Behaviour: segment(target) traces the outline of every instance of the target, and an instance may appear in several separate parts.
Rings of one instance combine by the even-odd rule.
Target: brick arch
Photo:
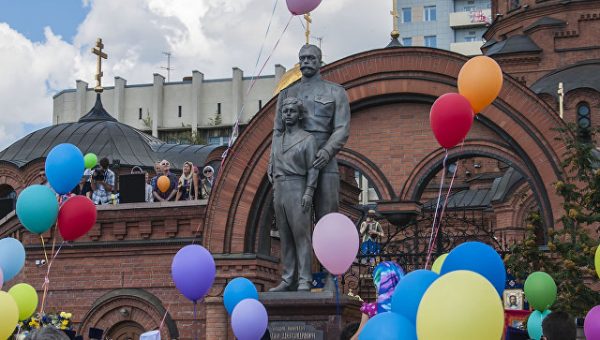
[[[164,325],[161,331],[161,338],[168,339],[175,339],[179,338],[179,333],[176,325],[171,316],[156,296],[142,289],[116,289],[98,298],[84,317],[78,329],[78,334],[87,334],[88,329],[91,327],[102,329],[106,332],[115,325],[124,322],[130,322],[137,323],[147,331],[153,330],[159,328],[164,318]]]
[[[16,166],[11,163],[2,162],[9,165],[0,167],[0,185],[4,184],[11,187],[18,193],[23,190],[26,186],[26,182],[23,175]]]
[[[397,49],[379,49],[353,55],[323,67],[322,74],[325,79],[344,85],[347,91],[351,106],[355,108],[360,104],[367,107],[380,104],[370,99],[383,96],[409,93],[424,97],[436,98],[447,92],[456,92],[456,80],[459,70],[466,61],[466,57],[447,51],[418,47]],[[219,189],[211,195],[207,209],[206,229],[204,243],[213,253],[242,253],[244,249],[251,207],[267,168],[269,150],[276,102],[273,98],[251,121],[237,140],[219,174],[216,185]],[[555,132],[551,129],[565,125],[556,113],[532,92],[509,76],[505,76],[503,88],[496,102],[478,115],[482,122],[486,122],[495,127],[506,144],[506,149],[512,149],[516,159],[526,163],[526,170],[540,182],[540,192],[551,192],[550,187],[561,175],[559,157],[562,153],[562,145],[554,139]],[[559,200],[546,196],[547,220],[558,210]]]
[[[383,200],[391,200],[396,198],[396,195],[391,184],[379,167],[375,164],[367,157],[356,150],[346,149],[344,148],[338,153],[337,158],[340,164],[343,164],[355,169],[360,170],[364,176],[368,178],[369,182],[373,184],[374,188],[377,193],[379,198]]]

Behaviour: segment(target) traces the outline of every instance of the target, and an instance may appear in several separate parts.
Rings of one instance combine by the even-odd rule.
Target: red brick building
[[[50,292],[46,310],[73,312],[76,329],[85,334],[89,327],[103,328],[113,339],[160,327],[162,319],[166,315],[161,332],[164,339],[190,339],[196,331],[200,338],[213,339],[233,338],[228,316],[222,304],[222,292],[227,281],[242,275],[252,280],[262,292],[279,281],[277,238],[272,237],[271,189],[266,173],[276,101],[271,100],[244,129],[219,172],[215,190],[208,201],[136,204],[99,207],[98,222],[89,234],[74,243],[63,246],[50,274]],[[478,115],[464,145],[449,151],[447,165],[455,164],[456,182],[448,203],[449,222],[448,235],[457,240],[479,238],[501,248],[521,238],[527,212],[539,208],[546,227],[551,227],[562,212],[552,184],[563,177],[560,162],[565,147],[554,139],[557,133],[554,129],[565,125],[559,115],[558,80],[564,82],[564,121],[588,118],[596,126],[595,112],[600,109],[599,78],[589,70],[597,68],[600,51],[595,32],[600,30],[600,3],[596,1],[530,1],[494,0],[493,12],[498,14],[485,36],[489,40],[482,50],[498,61],[505,72],[503,89],[495,102]],[[377,211],[386,220],[388,234],[394,233],[395,249],[408,257],[422,253],[419,240],[427,235],[432,199],[436,197],[445,153],[435,141],[428,124],[430,105],[442,94],[456,91],[457,74],[468,58],[446,51],[421,47],[377,49],[346,57],[322,68],[324,78],[343,85],[347,91],[352,111],[350,139],[338,156],[344,174],[343,211],[358,220],[362,214],[353,176],[365,176],[378,197]],[[198,320],[194,320],[192,305],[176,291],[170,277],[170,263],[177,250],[194,241],[199,242],[211,251],[217,263],[217,279],[210,294],[199,307]],[[35,260],[44,258],[39,239],[23,229],[12,212],[0,221],[0,235],[20,238],[27,247],[26,269],[7,287],[17,282],[27,282],[40,289],[47,268],[35,266]],[[36,181],[35,177],[43,162],[43,155],[25,164],[6,161],[0,153],[0,193],[18,192]],[[204,162],[215,161],[218,155],[217,150],[206,155]],[[54,234],[43,235],[46,242],[52,242]],[[420,263],[424,259],[416,258],[411,263]]]

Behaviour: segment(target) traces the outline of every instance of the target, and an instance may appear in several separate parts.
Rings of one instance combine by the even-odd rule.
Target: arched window
[[[583,141],[589,139],[589,133],[591,126],[591,112],[589,104],[586,102],[582,102],[577,105],[577,124],[579,132],[580,137]]]

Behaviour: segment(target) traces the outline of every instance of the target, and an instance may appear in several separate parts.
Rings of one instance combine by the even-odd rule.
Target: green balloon
[[[86,169],[90,169],[96,166],[98,160],[96,155],[93,153],[89,153],[84,156],[84,165]]]
[[[536,310],[542,312],[546,310],[556,301],[557,293],[557,288],[556,284],[551,276],[544,272],[534,272],[528,276],[524,286],[525,295],[530,305]]]
[[[600,278],[600,245],[599,245],[596,251],[595,256],[595,268],[599,278]]]
[[[29,318],[35,311],[37,307],[38,303],[38,295],[35,289],[30,285],[25,283],[21,283],[12,287],[7,293],[12,296],[16,303],[18,307],[19,313],[19,320],[25,320]]]

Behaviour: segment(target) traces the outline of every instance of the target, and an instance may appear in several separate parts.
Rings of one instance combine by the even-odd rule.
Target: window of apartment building
[[[477,37],[473,36],[465,36],[464,38],[465,42],[473,42],[477,41]]]
[[[178,117],[181,118],[182,116],[182,106],[178,106]]]
[[[217,106],[217,114],[219,114],[220,116],[221,112],[221,103],[218,103]]]
[[[138,118],[139,120],[143,119],[143,114],[142,109],[140,106],[138,113]]]
[[[465,6],[464,9],[465,12],[472,12],[476,11],[476,6]]]
[[[412,37],[404,37],[406,38],[402,38],[402,45],[405,46],[412,46]]]
[[[435,35],[431,36],[425,36],[424,38],[425,42],[425,46],[428,47],[436,48],[437,46],[437,39]]]
[[[436,6],[425,6],[424,9],[424,21],[436,21]]]
[[[410,23],[412,20],[412,9],[410,8],[402,8],[402,22],[405,23]]]

